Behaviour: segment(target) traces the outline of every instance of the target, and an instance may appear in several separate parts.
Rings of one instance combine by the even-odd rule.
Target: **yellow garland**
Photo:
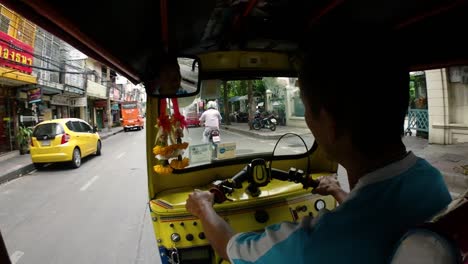
[[[175,169],[182,169],[188,166],[189,164],[189,159],[185,157],[185,158],[181,159],[183,160],[174,159],[170,162],[170,166]]]
[[[173,170],[174,169],[169,166],[157,165],[156,164],[153,168],[156,173],[161,174],[171,174]]]
[[[158,145],[153,148],[153,151],[154,155],[168,156],[172,154],[175,150],[181,149],[185,149],[188,147],[188,143],[186,142],[179,144],[174,144],[167,146],[162,146]]]

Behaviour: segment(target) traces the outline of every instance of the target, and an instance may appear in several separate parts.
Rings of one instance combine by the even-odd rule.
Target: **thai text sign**
[[[34,48],[24,43],[17,40],[5,33],[0,31],[0,66],[2,66],[18,70],[25,73],[31,74],[32,70],[33,58]]]

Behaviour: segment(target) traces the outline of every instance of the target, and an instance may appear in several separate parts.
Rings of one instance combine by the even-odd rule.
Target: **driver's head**
[[[387,36],[362,32],[350,34],[346,33],[333,32],[334,34],[315,35],[313,41],[308,43],[299,76],[301,94],[305,107],[305,114],[306,122],[320,146],[333,158],[338,161],[344,155],[343,150],[350,152],[358,152],[365,156],[371,157],[379,153],[387,146],[401,143],[401,135],[405,116],[409,100],[409,73],[403,62],[400,52],[393,39]]]
[[[217,109],[217,103],[214,101],[209,101],[207,104],[207,108],[210,109]]]

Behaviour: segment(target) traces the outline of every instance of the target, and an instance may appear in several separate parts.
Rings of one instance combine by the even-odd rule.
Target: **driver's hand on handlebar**
[[[341,190],[340,184],[335,176],[322,176],[317,179],[319,181],[319,185],[311,191],[315,194],[326,195],[334,195],[337,191]]]
[[[332,195],[339,204],[343,203],[346,198],[348,194],[348,193],[343,190],[340,185],[336,177],[337,176],[322,176],[317,179],[319,181],[319,185],[311,191],[315,194],[326,195]]]
[[[193,193],[189,194],[188,198],[186,202],[186,207],[187,211],[191,213],[193,215],[199,218],[202,216],[204,211],[208,208],[212,208],[214,201],[214,194],[208,191],[203,191],[196,189],[195,189]]]

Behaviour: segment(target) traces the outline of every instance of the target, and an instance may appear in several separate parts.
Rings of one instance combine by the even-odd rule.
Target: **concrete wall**
[[[429,143],[444,144],[449,144],[448,133],[445,128],[449,123],[449,116],[450,114],[448,104],[448,94],[447,87],[448,85],[446,69],[438,69],[434,70],[425,71],[428,96],[429,124],[430,124],[429,133]]]
[[[305,122],[305,118],[303,117],[294,116],[294,98],[298,97],[299,95],[298,90],[300,89],[294,86],[288,85],[286,88],[285,110],[286,114],[286,125],[289,126],[298,127],[302,127],[306,128],[307,126]]]
[[[452,144],[468,142],[468,85],[458,82],[452,83],[448,81],[448,72],[446,68],[427,71],[425,71],[428,95],[429,123],[430,123],[429,134],[429,143],[442,144]]]
[[[463,124],[468,125],[468,85],[461,83],[450,83],[449,89],[450,107],[450,123]]]

